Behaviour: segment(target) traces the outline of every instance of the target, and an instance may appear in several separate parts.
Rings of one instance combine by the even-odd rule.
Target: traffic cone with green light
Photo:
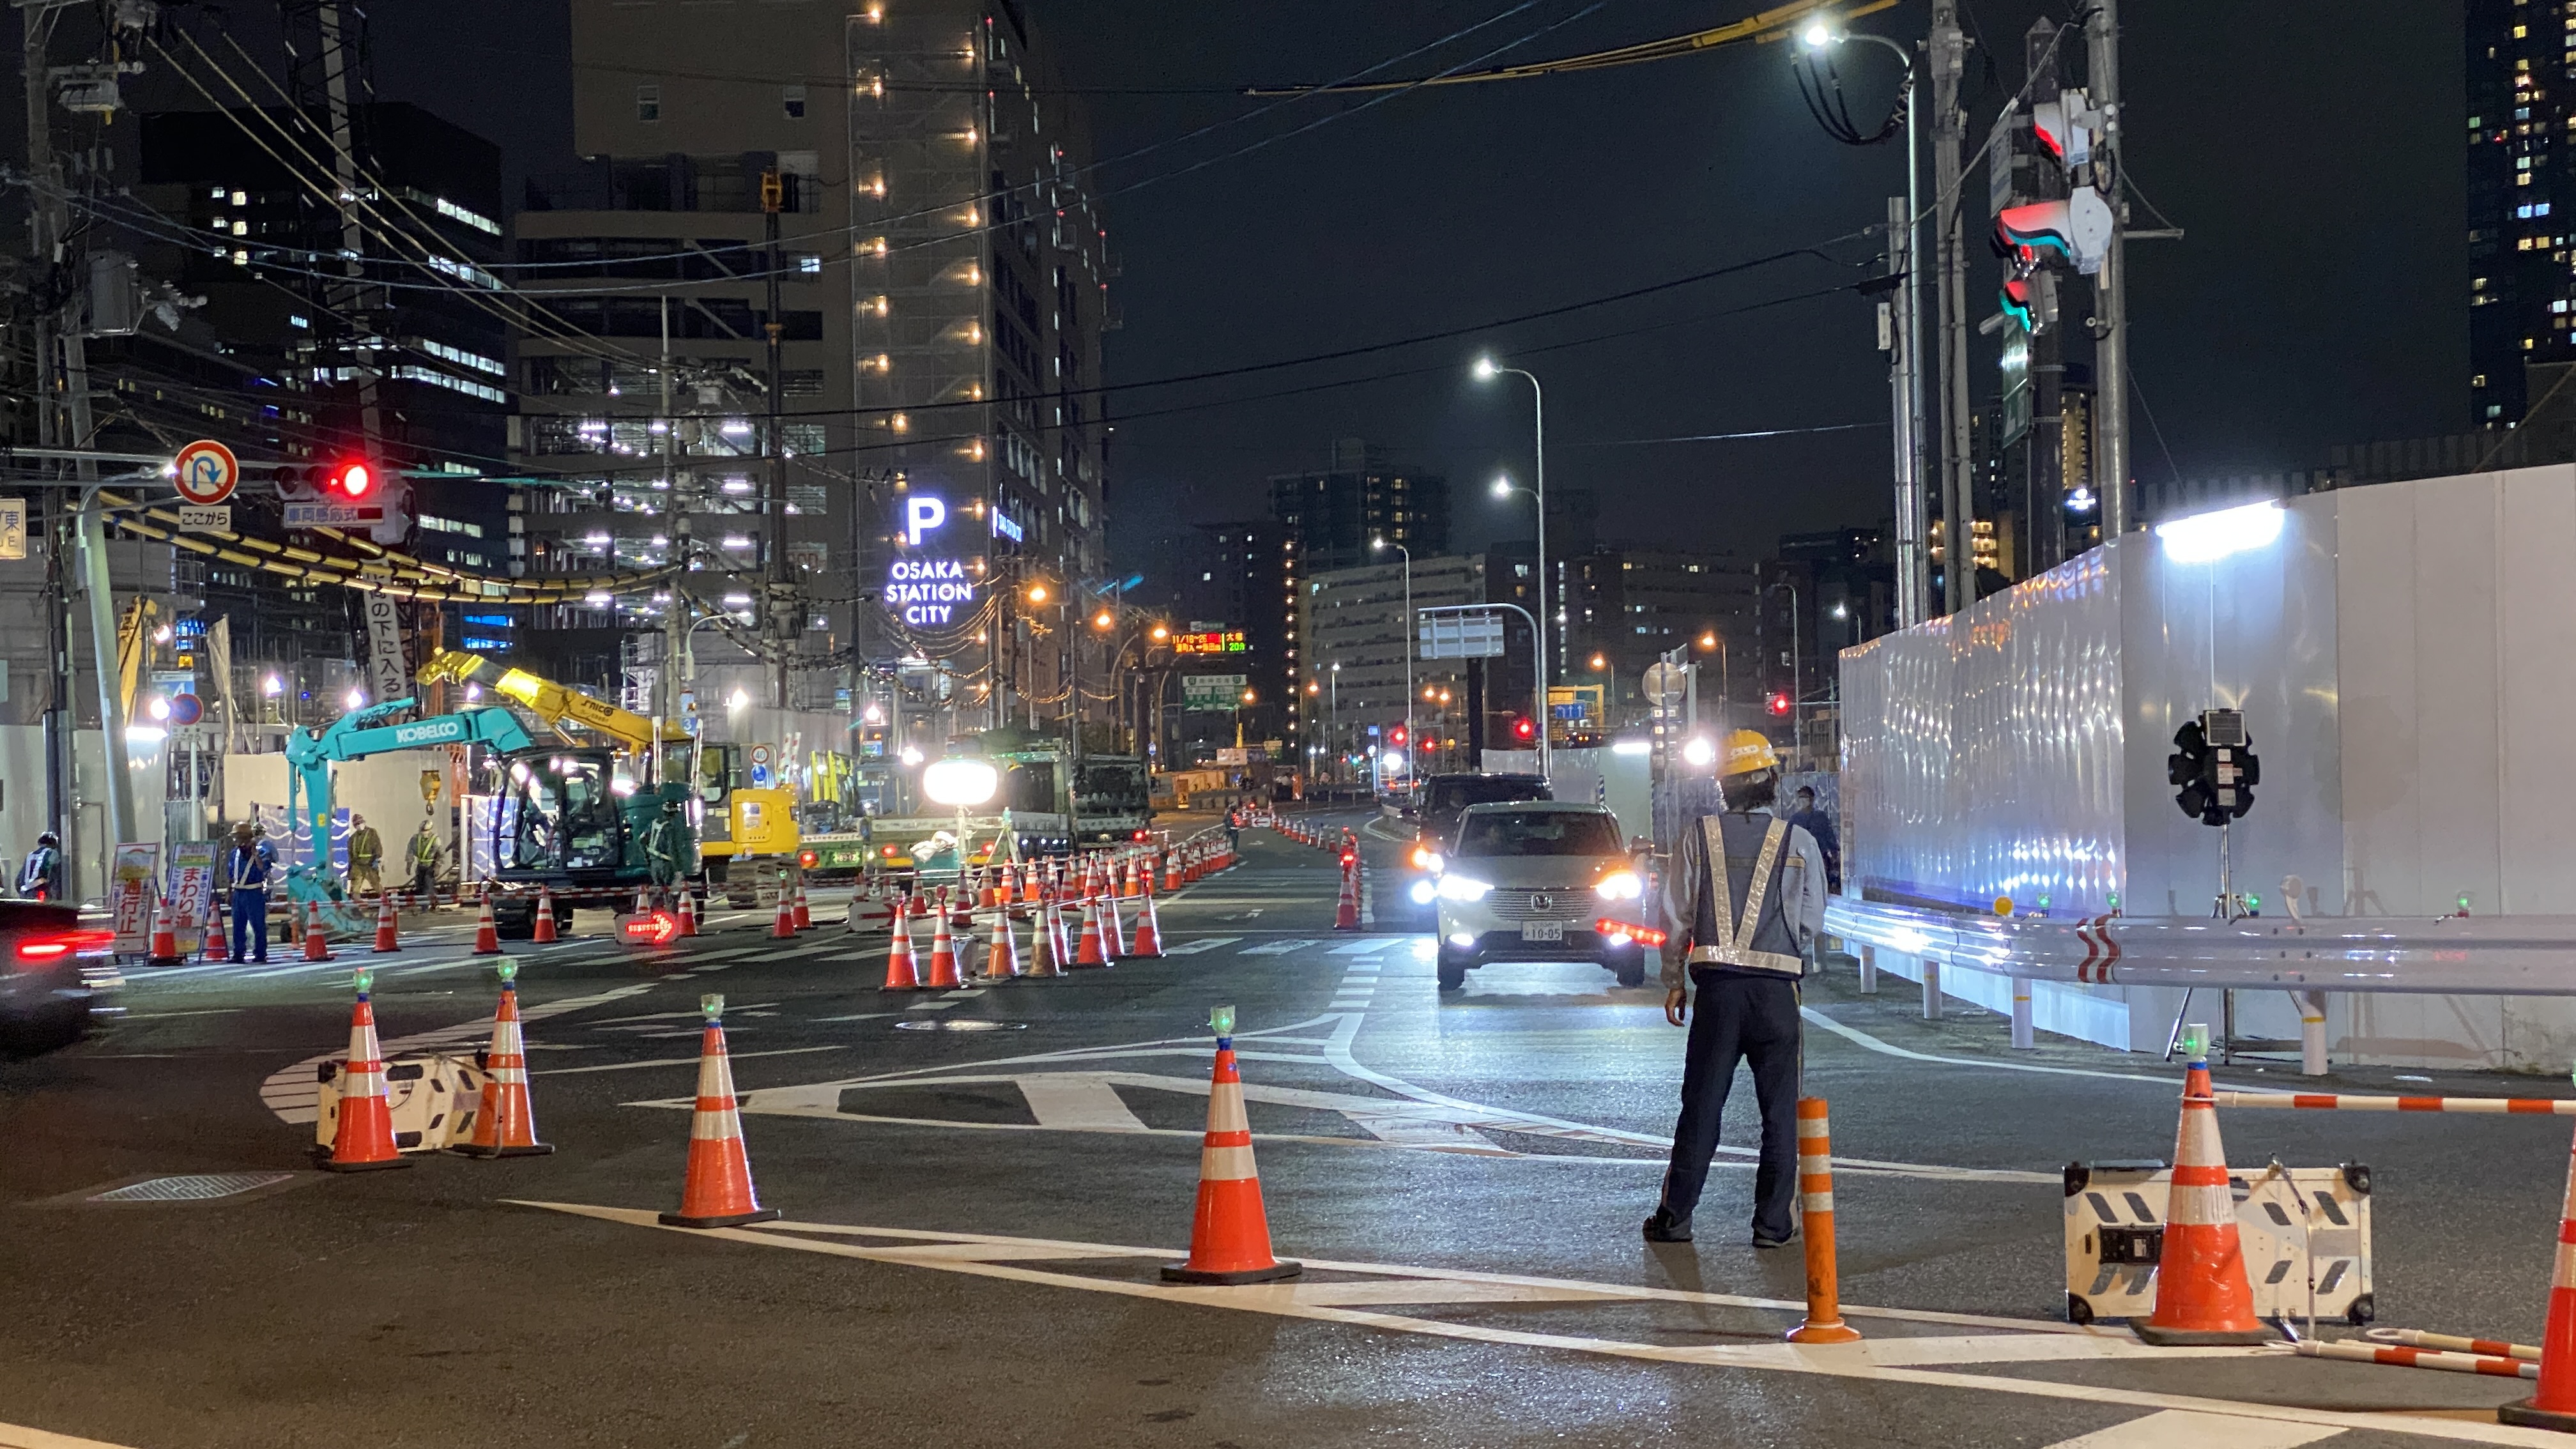
[[[487,1158],[545,1155],[556,1151],[552,1145],[539,1142],[534,1133],[526,1056],[515,984],[517,963],[506,959],[496,966],[501,991],[492,1036],[484,1058],[486,1074],[476,1120],[466,1145],[454,1149],[462,1155]]]
[[[372,970],[355,971],[352,980],[356,995],[347,1054],[340,1069],[337,1120],[331,1148],[318,1164],[327,1171],[351,1172],[410,1167],[411,1163],[400,1156],[393,1135],[385,1072],[371,1004]]]
[[[1161,1268],[1163,1279],[1185,1283],[1233,1285],[1293,1278],[1302,1272],[1301,1264],[1273,1256],[1233,1044],[1234,1007],[1220,1006],[1212,1010],[1210,1024],[1217,1042],[1188,1261]]]
[[[2152,1314],[2131,1324],[2143,1341],[2160,1346],[2200,1346],[2263,1343],[2275,1336],[2256,1318],[2206,1057],[2207,1027],[2194,1023],[2186,1027],[2183,1042],[2188,1060]]]
[[[719,994],[707,994],[700,1001],[705,1021],[700,1067],[681,1208],[658,1216],[661,1224],[689,1228],[723,1228],[779,1218],[779,1210],[759,1207],[751,1177],[721,1020],[724,998]]]

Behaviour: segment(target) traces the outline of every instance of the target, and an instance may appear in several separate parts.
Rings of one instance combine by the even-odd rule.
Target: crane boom
[[[648,718],[515,667],[500,670],[488,687],[528,709],[551,729],[569,722],[606,737],[633,755],[650,753],[655,743],[655,726]],[[465,651],[441,650],[418,672],[421,682],[472,680],[496,668],[485,656]],[[664,743],[686,742],[691,736],[675,722],[665,722],[659,734]]]
[[[534,742],[510,711],[496,707],[475,708],[406,723],[370,726],[373,720],[416,705],[416,699],[386,701],[343,716],[316,735],[299,729],[290,732],[286,743],[290,796],[301,795],[303,812],[299,817],[296,799],[289,799],[289,819],[304,818],[311,824],[318,858],[327,850],[333,798],[329,770],[331,761],[349,761],[392,750],[483,743],[505,752],[530,747]]]

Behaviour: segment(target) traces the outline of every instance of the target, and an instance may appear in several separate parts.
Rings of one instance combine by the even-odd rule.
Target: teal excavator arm
[[[389,701],[346,714],[316,735],[302,730],[290,731],[285,752],[289,767],[289,818],[306,820],[313,832],[317,857],[326,859],[333,802],[329,768],[331,761],[347,761],[393,750],[485,742],[504,752],[529,747],[534,742],[510,711],[496,707],[475,708],[406,723],[370,726],[369,722],[416,705],[415,699]]]

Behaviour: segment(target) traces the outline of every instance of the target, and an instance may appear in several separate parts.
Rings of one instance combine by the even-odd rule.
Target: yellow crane
[[[679,721],[663,720],[659,732],[661,766],[671,777],[691,779],[701,806],[699,853],[711,881],[729,887],[729,896],[756,889],[760,881],[730,881],[731,865],[738,859],[780,871],[795,858],[802,842],[794,816],[795,792],[781,788],[752,788],[742,784],[741,746],[709,745],[704,752]],[[560,735],[571,725],[607,737],[633,756],[651,758],[656,744],[655,720],[516,667],[500,668],[484,656],[468,651],[440,650],[416,673],[419,684],[484,682],[490,690],[522,706]]]

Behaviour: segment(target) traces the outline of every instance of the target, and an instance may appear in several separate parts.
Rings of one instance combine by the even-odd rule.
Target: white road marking
[[[946,999],[970,999],[985,994],[986,988],[977,987],[953,990],[946,993]]]
[[[1324,943],[1312,940],[1293,939],[1289,940],[1269,942],[1259,946],[1249,947],[1237,954],[1244,956],[1257,956],[1280,955]]]
[[[1068,1073],[1030,1076],[1017,1079],[1018,1087],[1041,1127],[1101,1132],[1143,1132],[1147,1125],[1126,1106],[1105,1074]]]
[[[318,1117],[318,1068],[323,1062],[341,1059],[339,1051],[309,1057],[271,1072],[260,1088],[262,1101],[283,1123],[310,1124]],[[488,1037],[493,1018],[487,1016],[443,1028],[381,1040],[380,1048],[388,1057],[417,1049],[450,1046]],[[653,989],[659,983],[649,981],[621,986],[596,994],[522,1007],[522,1021],[532,1023],[625,999]]]
[[[2274,1421],[2251,1421],[2240,1417],[2179,1410],[2162,1410],[2102,1430],[2055,1442],[2047,1449],[2192,1449],[2223,1443],[2230,1449],[2292,1449],[2346,1432],[2345,1428]]]
[[[618,1017],[595,1020],[583,1024],[596,1028],[643,1022],[654,1022],[684,1019],[696,1020],[702,1016],[702,1011],[687,1010]],[[756,1002],[727,1008],[737,1012],[774,1007],[778,1002]]]
[[[2333,1411],[1987,1373],[1956,1373],[1881,1364],[1877,1342],[1824,1346],[1771,1343],[1649,1344],[1365,1311],[1328,1302],[1345,1284],[1282,1283],[1213,1288],[1047,1271],[1005,1260],[1106,1258],[1114,1255],[1106,1245],[780,1221],[752,1229],[697,1230],[664,1226],[653,1210],[505,1199],[518,1205],[676,1234],[965,1274],[1002,1281],[1329,1322],[1393,1332],[1666,1363],[1807,1374],[1901,1385],[2017,1395],[2075,1403],[2113,1404],[2210,1416],[2224,1426],[2222,1434],[2196,1442],[2306,1443],[2255,1438],[2275,1425],[2401,1433],[2461,1442],[2563,1449],[2565,1437],[2546,1431],[2407,1413]],[[2063,1359],[2070,1350],[2032,1341],[2074,1333],[2103,1345],[2089,1355],[2133,1361],[2258,1356],[2260,1348],[2157,1349],[2118,1341],[2113,1332],[2028,1320],[1989,1319],[1844,1304],[1844,1315],[1998,1328],[1980,1361],[2002,1363]],[[1310,1270],[1476,1284],[1516,1284],[1539,1290],[1520,1302],[1587,1301],[1591,1296],[1688,1301],[1799,1311],[1800,1303],[1559,1280],[1307,1259]],[[821,1234],[898,1239],[904,1246],[883,1247],[826,1240]],[[1113,1256],[1168,1260],[1182,1256],[1175,1250],[1134,1248]],[[1949,1362],[1966,1362],[1971,1340],[1950,1351]],[[922,1247],[945,1244],[968,1249],[933,1255]]]
[[[1903,1048],[1820,1013],[1816,1008],[1801,1007],[1801,1016],[1806,1020],[1871,1051],[1909,1061],[2044,1074],[2076,1076],[2149,1083],[2174,1091],[2178,1081],[2172,1076],[2065,1067],[2012,1061],[1957,1057],[1923,1053]],[[2252,1086],[2230,1089],[2271,1092],[2282,1089],[2268,1086]]]
[[[900,1014],[895,1012],[865,1012],[819,1018],[812,1019],[818,1023],[845,1022],[878,1019]]]
[[[1165,956],[1186,956],[1212,950],[1245,939],[1239,936],[1221,936],[1197,938],[1178,945],[1166,946]]]
[[[905,1009],[912,1011],[935,1011],[951,1009],[958,1004],[955,1000],[941,999],[916,1002]]]
[[[123,1447],[95,1440],[64,1435],[24,1426],[0,1424],[0,1449],[123,1449]]]
[[[1325,954],[1336,957],[1348,957],[1373,955],[1395,946],[1408,943],[1412,938],[1403,936],[1390,936],[1354,942],[1335,948]]]
[[[550,1069],[533,1070],[530,1075],[564,1075],[608,1072],[667,1066],[695,1066],[702,1060],[699,1056]],[[743,1060],[762,1057],[804,1054],[849,1049],[842,1045],[819,1046],[746,1052],[727,1052],[727,1060]]]

